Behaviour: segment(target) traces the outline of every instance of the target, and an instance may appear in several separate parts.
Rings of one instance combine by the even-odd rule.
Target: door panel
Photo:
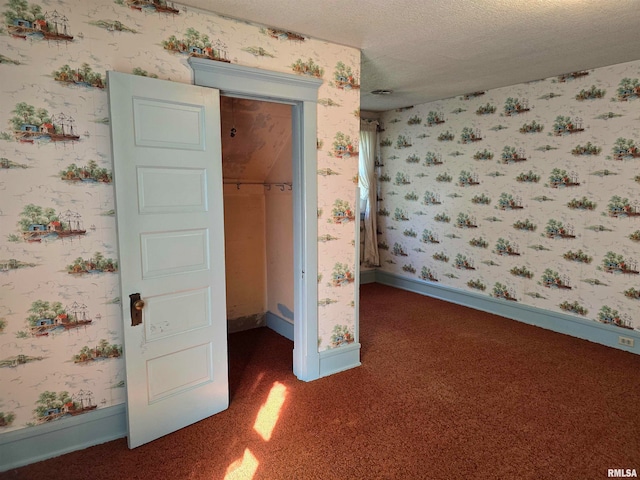
[[[145,98],[133,98],[133,110],[135,129],[135,145],[140,146],[198,150],[205,151],[204,136],[204,112],[202,107],[195,105],[185,105],[167,101],[156,101]]]
[[[143,279],[200,271],[209,269],[209,251],[208,230],[201,230],[189,231],[181,230],[176,231],[145,233],[141,234],[142,273]]]
[[[141,214],[165,212],[181,213],[207,211],[206,180],[206,169],[177,169],[140,167],[138,171],[139,207]]]
[[[224,247],[219,99],[218,90],[110,72],[108,76],[116,198],[116,214],[119,244],[127,392],[128,439],[130,448],[143,444],[228,408],[227,326],[226,321]],[[144,303],[142,307],[142,325],[131,326],[129,296],[138,292]]]
[[[211,363],[212,363],[212,343],[193,346],[186,349],[152,359],[147,364],[147,381],[149,389],[149,400],[151,404],[172,395],[177,395],[198,386],[213,382]]]
[[[145,307],[148,313],[148,320],[144,323],[147,342],[163,339],[170,336],[183,333],[206,326],[210,323],[210,304],[211,300],[210,289],[206,288],[187,292],[168,294],[147,299]],[[175,319],[182,317],[182,321],[175,321]]]

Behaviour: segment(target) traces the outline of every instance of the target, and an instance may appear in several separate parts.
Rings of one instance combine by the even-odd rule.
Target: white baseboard
[[[266,326],[288,339],[294,342],[294,324],[289,320],[283,318],[269,311],[266,314]]]
[[[356,367],[361,366],[360,357],[360,343],[353,343],[348,345],[320,352],[320,377],[324,377]]]
[[[378,270],[375,273],[375,282],[410,291],[442,300],[498,315],[532,325],[590,341],[636,354],[640,354],[640,335],[637,331],[604,324],[576,317],[570,315],[512,302],[436,284],[429,282],[401,276]],[[619,336],[629,337],[635,339],[634,347],[623,346],[618,343]]]
[[[0,472],[16,468],[117,439],[127,436],[125,404],[121,404],[116,406],[101,408],[88,413],[68,418],[64,418],[50,423],[5,433],[0,436]]]
[[[374,283],[376,280],[376,270],[374,269],[368,269],[362,270],[361,268],[360,273],[360,284]]]

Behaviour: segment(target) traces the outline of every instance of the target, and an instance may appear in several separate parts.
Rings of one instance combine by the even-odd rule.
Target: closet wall
[[[265,192],[265,227],[266,249],[267,299],[267,310],[271,315],[275,315],[289,323],[293,323],[294,300],[293,277],[293,206],[292,191],[285,187],[283,191],[279,188],[273,188]]]
[[[238,331],[263,325],[266,308],[266,250],[265,227],[265,197],[262,185],[242,185],[239,189],[234,185],[224,185],[225,236],[226,284],[227,294],[227,315],[230,332]]]
[[[227,315],[230,333],[266,325],[266,312],[293,323],[293,233],[291,131],[291,106],[252,100],[222,97],[222,126],[226,265],[227,297]]]

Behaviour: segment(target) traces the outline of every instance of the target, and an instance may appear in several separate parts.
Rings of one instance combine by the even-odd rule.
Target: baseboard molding
[[[597,343],[636,354],[640,354],[640,336],[638,332],[575,317],[570,315],[538,308],[461,290],[429,282],[405,277],[378,270],[374,273],[376,282],[465,306],[557,332]],[[629,337],[635,339],[634,347],[623,346],[618,343],[619,336]]]
[[[73,417],[61,419],[54,422],[5,433],[0,436],[0,472],[23,466],[124,437],[127,435],[126,418],[126,409],[124,403],[111,407],[101,408],[89,413]]]
[[[228,333],[235,333],[255,328],[261,327],[266,325],[265,318],[265,313],[259,313],[235,318],[231,319],[227,319],[227,327]]]
[[[360,358],[360,343],[354,343],[340,347],[323,351],[319,353],[320,361],[320,377],[324,377],[353,368],[357,367],[361,365]]]
[[[365,270],[360,270],[360,284],[374,283],[376,280],[376,270],[374,269],[367,269]]]
[[[289,320],[283,318],[269,311],[266,314],[266,326],[271,329],[288,339],[294,342],[294,324]]]

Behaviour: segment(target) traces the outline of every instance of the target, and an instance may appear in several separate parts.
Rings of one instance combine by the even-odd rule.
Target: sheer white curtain
[[[375,165],[377,141],[377,121],[361,120],[359,156],[359,182],[362,210],[364,213],[364,235],[363,264],[367,266],[379,266],[379,256],[377,244],[377,224],[376,213],[377,191],[375,169]]]

